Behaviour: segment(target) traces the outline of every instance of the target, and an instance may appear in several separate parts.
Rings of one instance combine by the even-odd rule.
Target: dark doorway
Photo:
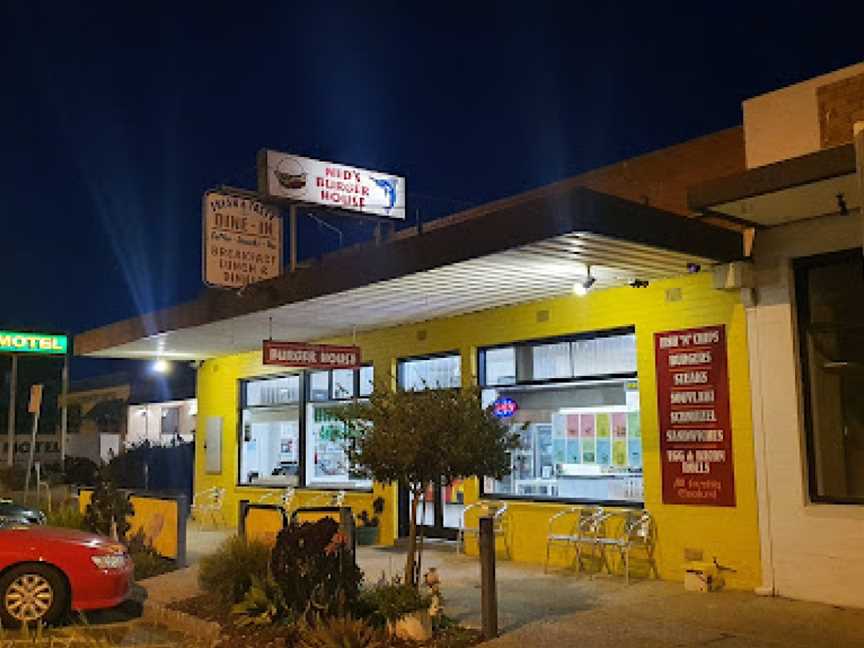
[[[422,527],[423,532],[426,537],[455,540],[464,505],[463,480],[458,480],[448,486],[439,482],[428,488],[425,494],[425,513],[423,501],[420,503],[418,511],[418,527]],[[411,495],[405,486],[399,488],[399,537],[408,537],[410,524]]]

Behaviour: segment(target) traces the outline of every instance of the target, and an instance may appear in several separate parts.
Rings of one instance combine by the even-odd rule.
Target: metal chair
[[[576,533],[570,540],[576,550],[577,569],[581,572],[583,568],[583,555],[584,547],[590,547],[592,559],[595,554],[595,550],[599,550],[601,566],[605,565],[608,571],[609,567],[601,540],[603,538],[606,522],[611,516],[601,506],[595,506],[584,509],[581,513]]]
[[[210,514],[213,525],[217,527],[217,515],[225,525],[224,508],[224,501],[226,489],[218,487],[213,487],[199,492],[194,495],[192,503],[190,507],[190,516],[192,519],[203,523],[206,515]]]
[[[592,507],[572,506],[552,516],[549,521],[548,526],[546,546],[546,561],[543,570],[548,572],[548,565],[551,558],[552,545],[559,544],[575,547],[577,554],[577,562],[580,572],[582,568],[582,546],[587,544],[592,547],[592,553],[597,546],[598,533],[602,530],[604,521],[608,516],[602,507],[596,506]]]
[[[578,533],[582,517],[589,510],[579,506],[572,506],[557,513],[549,519],[546,542],[546,559],[544,565],[544,572],[548,572],[548,567],[551,555],[551,549],[554,544],[562,544],[566,546],[572,545]]]
[[[621,516],[623,520],[620,530],[615,536],[601,539],[603,545],[617,549],[620,558],[624,564],[625,582],[629,585],[630,561],[630,552],[635,549],[644,551],[649,565],[649,573],[653,572],[654,578],[660,578],[654,557],[654,551],[656,543],[656,525],[652,515],[647,511],[629,511]]]
[[[460,523],[457,531],[456,546],[456,554],[460,553],[460,547],[464,551],[465,535],[471,535],[479,538],[479,517],[493,515],[493,532],[495,537],[503,537],[505,549],[508,560],[511,556],[509,542],[509,526],[508,505],[504,503],[495,503],[479,501],[464,508],[460,517]],[[479,510],[476,526],[467,526],[466,521],[467,514],[474,510]]]

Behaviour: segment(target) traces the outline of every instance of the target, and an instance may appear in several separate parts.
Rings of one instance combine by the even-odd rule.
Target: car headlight
[[[91,555],[91,560],[99,569],[108,570],[115,570],[123,568],[126,565],[127,559],[126,555],[121,553],[116,553],[112,554]]]

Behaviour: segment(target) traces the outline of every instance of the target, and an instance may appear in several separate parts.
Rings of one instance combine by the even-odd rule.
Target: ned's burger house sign
[[[259,191],[266,197],[320,205],[398,220],[405,220],[405,179],[402,177],[269,150],[259,153]]]

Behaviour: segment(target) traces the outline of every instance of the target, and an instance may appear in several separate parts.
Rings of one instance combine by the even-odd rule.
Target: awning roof
[[[655,279],[686,273],[688,262],[706,266],[741,258],[743,247],[739,233],[582,188],[572,188],[564,192],[518,201],[446,227],[384,243],[358,246],[324,258],[321,262],[275,279],[248,287],[242,294],[209,289],[197,301],[86,332],[75,338],[76,354],[101,357],[199,359],[257,349],[272,330],[274,338],[300,341],[317,339],[568,294],[577,279],[584,278],[588,264],[599,288],[624,284],[633,279]]]
[[[742,223],[760,226],[771,226],[839,212],[838,195],[842,195],[846,208],[851,210],[860,206],[859,191],[857,186],[855,153],[853,145],[849,144],[756,168],[734,175],[705,182],[688,190],[688,204],[691,209],[708,214],[720,214]]]

